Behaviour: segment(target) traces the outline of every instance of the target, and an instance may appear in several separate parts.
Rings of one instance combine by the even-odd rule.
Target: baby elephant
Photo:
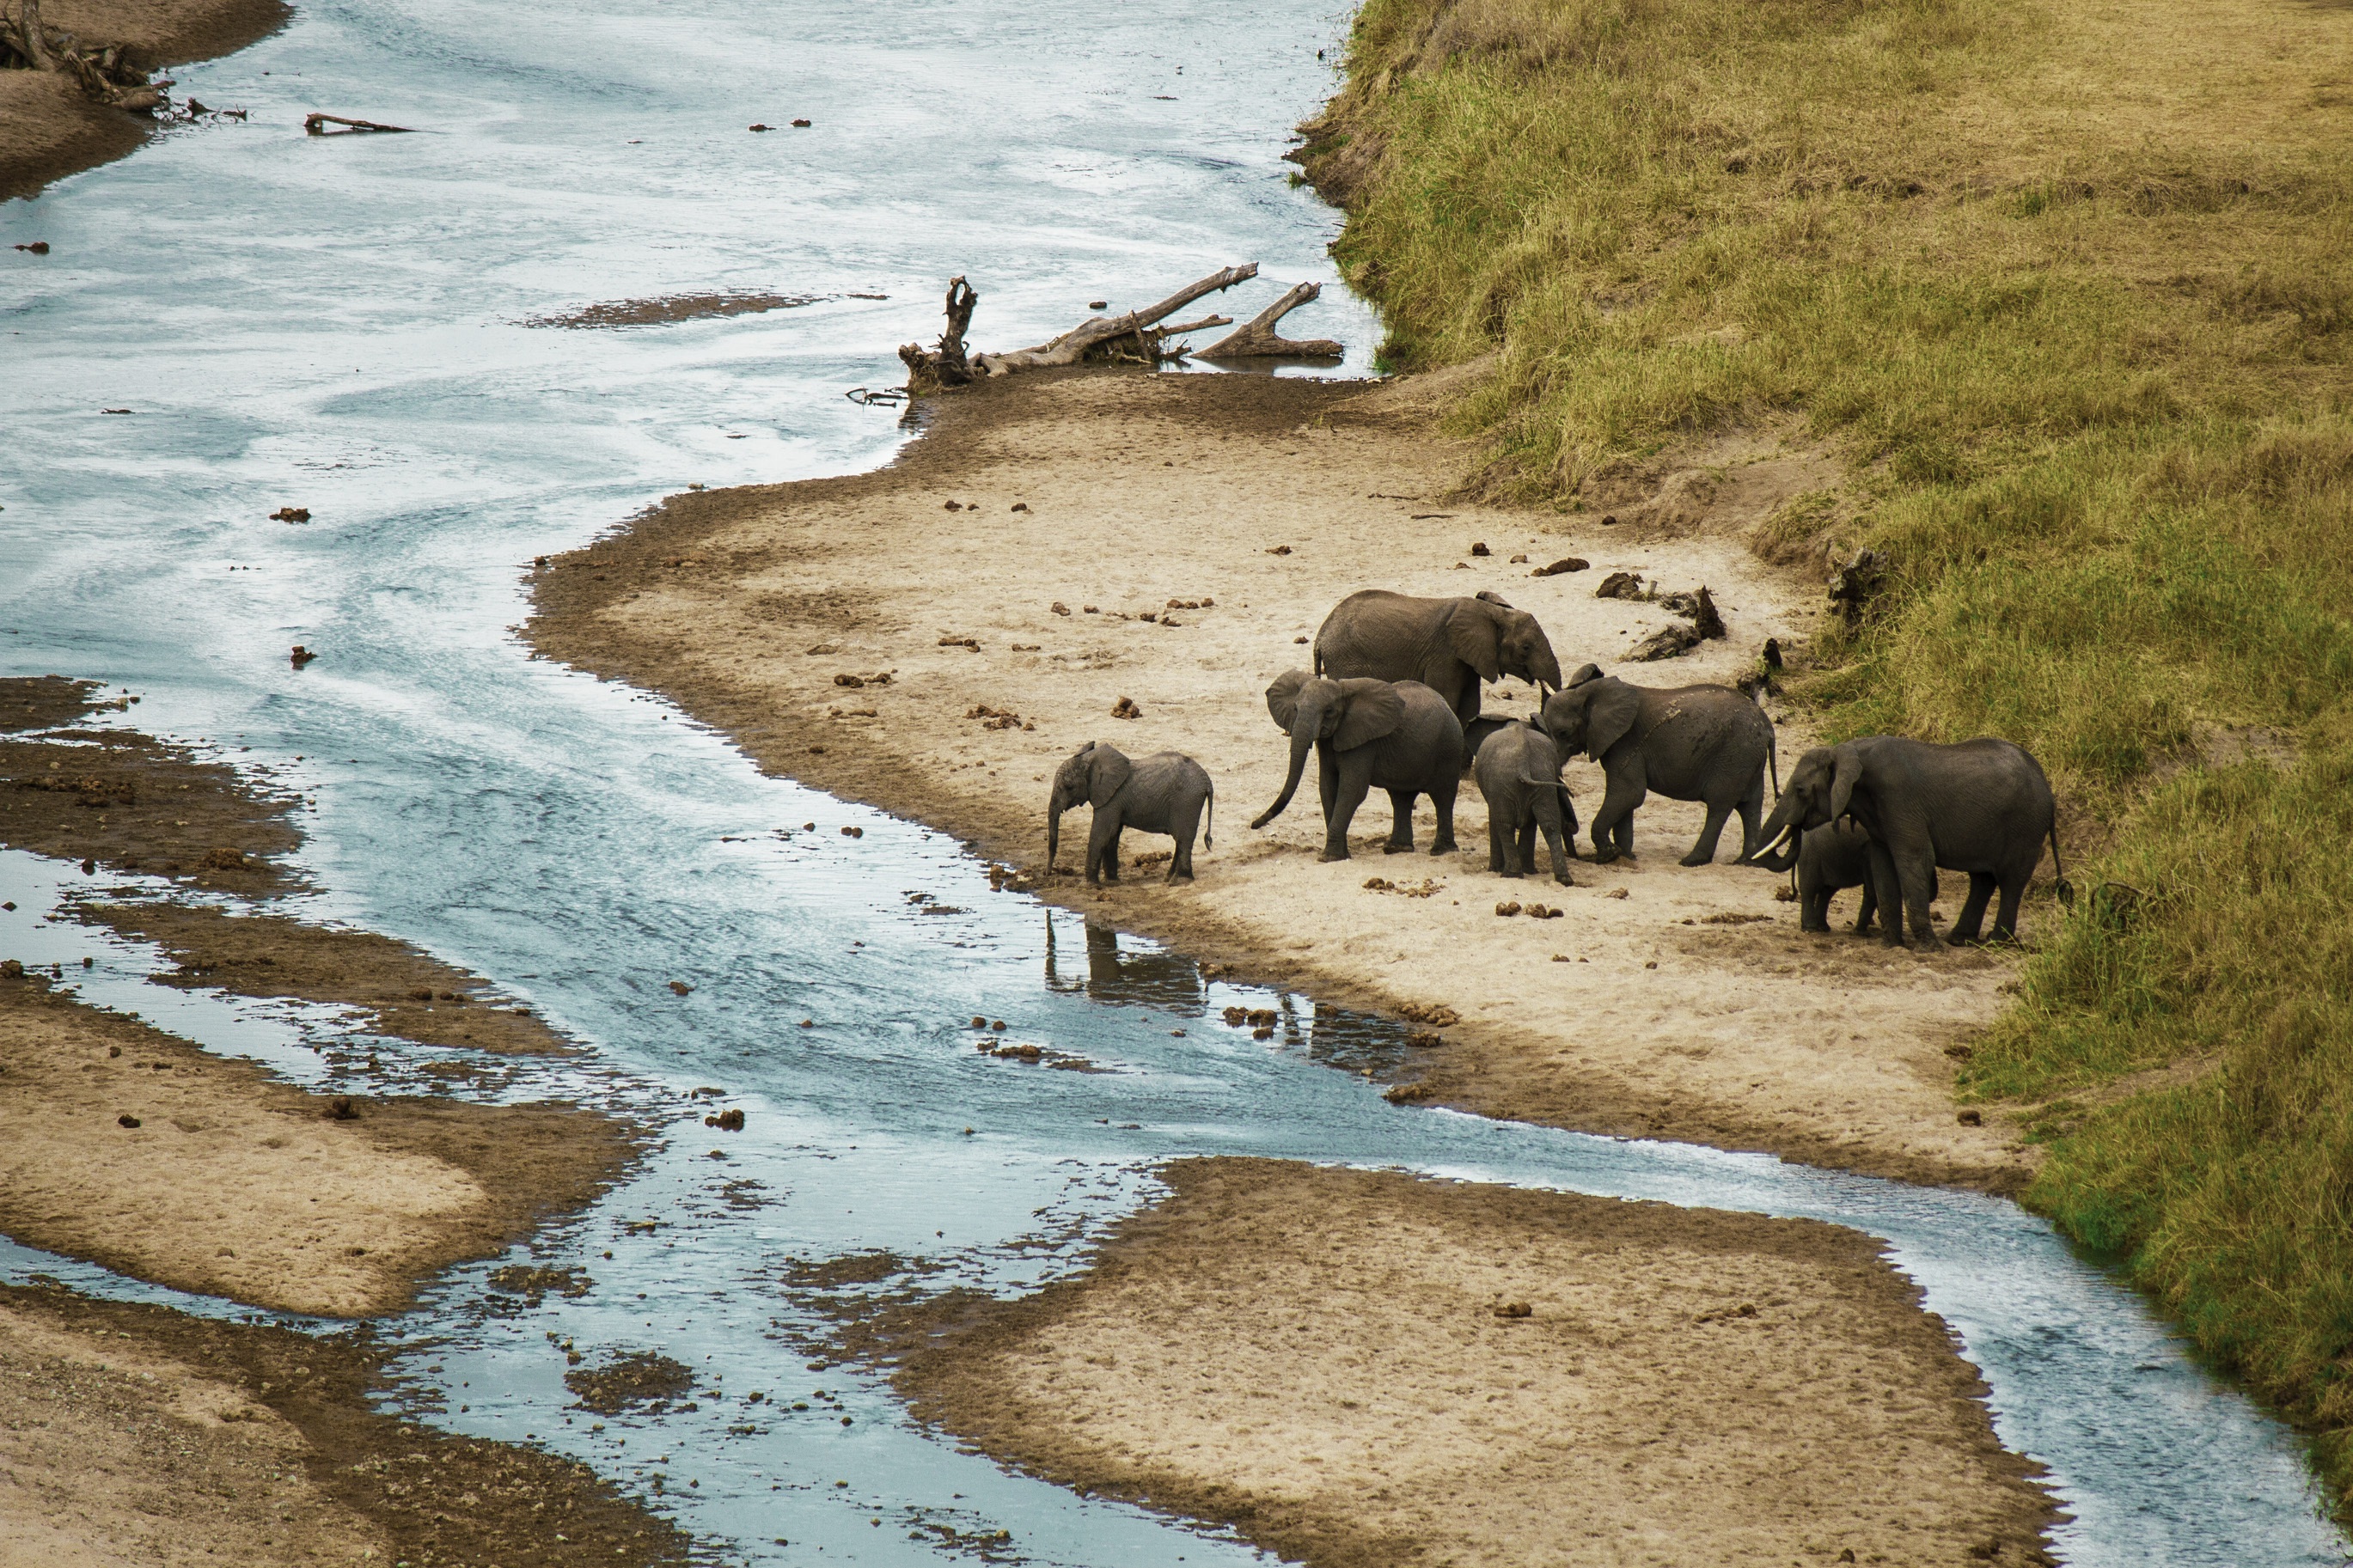
[[[1092,821],[1084,874],[1089,884],[1118,880],[1120,836],[1124,828],[1173,837],[1176,849],[1166,880],[1171,885],[1193,881],[1192,847],[1196,828],[1203,826],[1205,809],[1213,828],[1214,787],[1207,773],[1192,759],[1176,752],[1162,752],[1134,762],[1114,748],[1092,742],[1060,765],[1053,781],[1049,805],[1049,866],[1051,869],[1059,851],[1059,825],[1064,811],[1082,803],[1092,805]],[[1204,827],[1203,844],[1214,848],[1213,836]]]
[[[1482,743],[1474,762],[1474,775],[1489,809],[1490,870],[1514,879],[1533,868],[1537,831],[1541,829],[1549,850],[1554,877],[1562,885],[1573,885],[1566,862],[1574,856],[1573,839],[1579,821],[1560,778],[1561,757],[1550,737],[1528,723],[1516,722],[1492,730]]]
[[[1806,831],[1795,858],[1803,931],[1825,933],[1831,930],[1828,916],[1831,900],[1837,892],[1851,887],[1861,888],[1860,904],[1852,930],[1857,935],[1872,931],[1878,907],[1877,890],[1872,870],[1870,837],[1850,819]],[[1930,897],[1936,896],[1932,876]],[[1774,869],[1787,865],[1786,858]]]

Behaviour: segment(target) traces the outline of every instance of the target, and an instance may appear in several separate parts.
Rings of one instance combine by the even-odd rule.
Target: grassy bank
[[[2007,734],[2036,751],[2062,792],[2078,885],[2121,884],[2038,931],[2018,1004],[1976,1049],[1967,1091],[2034,1106],[2052,1155],[2029,1199],[2076,1236],[2128,1255],[2133,1274],[2211,1352],[2318,1436],[2316,1458],[2341,1506],[2353,1489],[2353,10],[2295,0],[1367,0],[1354,26],[1345,85],[1301,155],[1313,178],[1350,210],[1338,258],[1390,323],[1386,359],[1403,369],[1493,356],[1492,375],[1454,416],[1487,450],[1478,486],[1574,510],[1593,481],[1720,427],[1748,424],[1830,445],[1849,460],[1845,484],[1791,504],[1757,531],[1758,549],[1794,563],[1873,544],[1894,561],[1886,590],[1859,627],[1828,634],[1801,688],[1834,733]]]

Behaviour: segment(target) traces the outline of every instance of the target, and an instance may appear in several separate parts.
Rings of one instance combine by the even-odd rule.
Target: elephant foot
[[[1171,886],[1189,884],[1196,880],[1191,873],[1181,874],[1171,872],[1166,879],[1166,884]]]
[[[1711,865],[1714,859],[1713,855],[1704,856],[1694,851],[1681,858],[1679,865],[1687,868],[1692,868]]]
[[[1343,861],[1352,858],[1346,847],[1343,847],[1335,850],[1328,847],[1318,855],[1319,863],[1327,863],[1336,861]]]
[[[1620,851],[1597,847],[1594,857],[1594,864],[1599,865],[1609,865],[1620,858]]]
[[[1382,847],[1384,855],[1391,855],[1412,852],[1413,847],[1409,841],[1401,843],[1392,840],[1384,843]]]
[[[1554,879],[1558,886],[1568,887],[1573,887],[1577,885],[1569,875],[1564,873],[1558,875]]]
[[[1507,879],[1521,879],[1525,874],[1521,871],[1516,869],[1503,869],[1498,874]]]
[[[1819,924],[1808,923],[1801,921],[1800,931],[1804,932],[1829,934],[1831,929],[1825,923]]]
[[[1430,851],[1432,856],[1440,856],[1455,852],[1458,848],[1457,843],[1452,838],[1433,843]]]

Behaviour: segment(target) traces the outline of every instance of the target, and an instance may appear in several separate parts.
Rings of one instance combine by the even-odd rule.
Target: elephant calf
[[[1586,665],[1544,703],[1539,722],[1567,753],[1581,749],[1602,766],[1609,783],[1590,828],[1598,863],[1606,863],[1621,855],[1633,858],[1632,816],[1650,793],[1706,803],[1707,822],[1682,865],[1703,866],[1713,861],[1726,817],[1736,808],[1743,825],[1742,860],[1757,849],[1767,769],[1777,772],[1775,732],[1771,722],[1754,701],[1733,688],[1711,685],[1653,689],[1633,686]]]
[[[1811,836],[1811,831],[1850,819],[1870,842],[1870,870],[1885,943],[1902,945],[1907,920],[1913,938],[1926,947],[1937,943],[1928,919],[1939,867],[1968,873],[1971,889],[1947,940],[1956,946],[1977,942],[1989,901],[1999,889],[2000,905],[1990,935],[1996,940],[2013,939],[2019,902],[2049,840],[2063,900],[2070,894],[2057,859],[2054,798],[2039,763],[2022,747],[1994,738],[1943,745],[1893,736],[1873,736],[1805,752],[1766,826],[1768,852],[1794,831]]]
[[[1857,886],[1862,889],[1853,933],[1870,933],[1878,910],[1878,893],[1873,871],[1870,837],[1850,820],[1807,830],[1794,855],[1802,931],[1829,932],[1829,906],[1836,892]],[[1775,860],[1760,855],[1755,862],[1775,870],[1788,869],[1792,857],[1785,855]],[[1932,900],[1938,890],[1932,873],[1929,893]]]
[[[1481,745],[1473,764],[1475,777],[1489,809],[1490,870],[1515,879],[1533,868],[1536,836],[1541,829],[1549,850],[1554,877],[1562,886],[1573,885],[1567,861],[1573,857],[1577,818],[1566,786],[1560,781],[1561,756],[1550,737],[1531,724],[1517,722],[1490,731]]]
[[[1090,885],[1119,879],[1120,834],[1125,829],[1172,836],[1176,847],[1166,880],[1171,885],[1194,880],[1192,853],[1195,830],[1201,826],[1203,846],[1213,848],[1214,787],[1204,769],[1190,757],[1166,751],[1133,762],[1115,748],[1092,742],[1060,765],[1053,781],[1049,804],[1049,866],[1051,869],[1059,850],[1059,826],[1063,812],[1083,802],[1092,806],[1092,820],[1084,874]]]

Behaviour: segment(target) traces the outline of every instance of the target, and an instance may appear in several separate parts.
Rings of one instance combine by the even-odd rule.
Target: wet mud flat
[[[841,1312],[845,1352],[885,1364],[919,1420],[1058,1484],[1230,1525],[1261,1546],[1318,1564],[1679,1561],[1746,1563],[2040,1562],[2054,1510],[2031,1464],[2003,1450],[1992,1432],[1977,1375],[1870,1237],[1824,1224],[1250,1159],[1182,1161],[1164,1172],[1168,1195],[1119,1226],[1083,1274],[1013,1302],[966,1292],[857,1302]]]
[[[596,1561],[631,1567],[688,1561],[689,1539],[578,1464],[523,1447],[447,1435],[372,1408],[396,1342],[360,1331],[318,1336],[275,1325],[208,1320],[155,1306],[105,1301],[38,1284],[0,1287],[0,1540],[32,1562],[275,1565],[320,1563],[560,1564],[579,1563],[591,1542]]]
[[[1640,684],[1727,681],[1754,667],[1767,637],[1797,657],[1820,614],[1821,587],[1751,547],[1781,498],[1823,482],[1835,465],[1798,440],[1758,432],[1662,462],[1655,494],[1603,515],[1516,511],[1455,494],[1466,454],[1434,428],[1461,377],[1371,386],[1262,377],[1076,373],[1021,376],[925,402],[926,433],[881,470],[841,479],[674,496],[588,548],[553,557],[533,574],[532,643],[548,657],[662,694],[731,737],[765,769],[950,831],[1007,867],[1016,885],[1271,985],[1295,987],[1364,1011],[1453,1018],[1398,1083],[1399,1093],[1477,1112],[1608,1134],[1682,1139],[1910,1180],[2016,1191],[2035,1153],[1999,1111],[1963,1121],[1951,1091],[1958,1047],[1998,1012],[2015,959],[1975,951],[1926,957],[1850,937],[1805,935],[1769,873],[1732,866],[1738,829],[1714,867],[1677,867],[1704,812],[1654,796],[1637,816],[1638,860],[1572,866],[1573,888],[1488,872],[1482,802],[1467,780],[1455,810],[1456,852],[1385,857],[1386,802],[1359,812],[1349,861],[1319,864],[1322,831],[1312,798],[1255,833],[1249,817],[1280,791],[1286,752],[1261,694],[1275,675],[1310,662],[1310,638],[1333,604],[1367,585],[1435,596],[1490,591],[1539,616],[1566,668],[1590,658]],[[1054,767],[1088,742],[1195,756],[1217,785],[1216,847],[1198,847],[1195,884],[1164,886],[1166,838],[1131,837],[1124,879],[1097,889],[1045,865],[1043,808]],[[1672,616],[1656,603],[1598,595],[1596,584],[1622,570],[1677,592],[1709,587],[1729,635],[1663,664],[1619,661]],[[1510,681],[1485,689],[1489,712],[1527,712],[1535,689]],[[1577,759],[1567,777],[1588,816],[1601,795],[1599,766]],[[1805,744],[1803,715],[1777,708],[1784,772]],[[1426,801],[1414,831],[1425,849],[1435,827]],[[1561,917],[1504,916],[1534,900]],[[1532,574],[1573,555],[1586,571]]]
[[[146,1281],[265,1309],[336,1319],[397,1313],[449,1266],[497,1254],[606,1191],[647,1145],[646,1131],[604,1112],[560,1102],[482,1105],[459,1096],[373,1093],[374,1050],[349,1087],[314,1090],[79,998],[69,965],[31,966],[0,951],[0,1234]],[[374,1411],[370,1401],[395,1345],[358,1331],[325,1336],[85,1298],[57,1287],[0,1289],[0,1534],[73,1561],[296,1563],[376,1556],[389,1562],[575,1562],[583,1531],[601,1538],[599,1563],[681,1562],[686,1539],[583,1469],[525,1447],[440,1436]],[[349,1005],[370,1036],[525,1059],[569,1054],[574,1047],[474,976],[375,933],[317,925],[269,909],[268,900],[302,887],[283,858],[301,845],[296,798],[199,750],[91,720],[136,710],[132,697],[56,678],[0,681],[0,844],[143,879],[55,911],[7,909],[0,921],[78,920],[157,943],[168,965],[152,978],[173,987]]]

